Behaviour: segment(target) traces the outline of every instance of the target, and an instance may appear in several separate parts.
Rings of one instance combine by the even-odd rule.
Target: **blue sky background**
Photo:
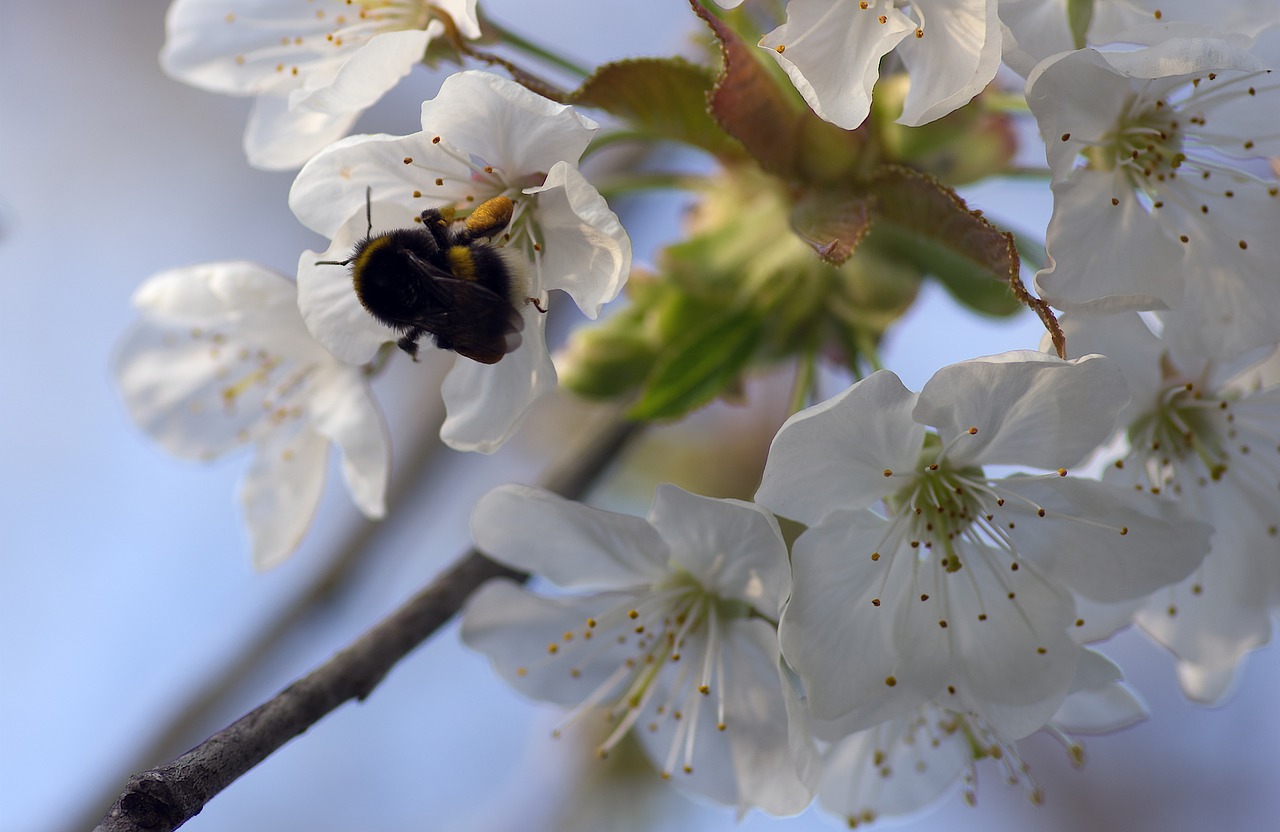
[[[339,542],[362,522],[334,477],[314,528],[293,560],[267,575],[253,573],[233,496],[245,456],[201,466],[169,459],[130,423],[111,380],[113,347],[133,319],[129,296],[148,275],[175,266],[219,259],[250,258],[291,273],[299,252],[320,242],[292,218],[285,201],[292,176],[248,169],[239,148],[248,103],[187,88],[161,75],[156,59],[163,37],[164,1],[94,2],[12,4],[0,29],[0,329],[0,433],[4,443],[0,507],[0,832],[68,831],[124,783],[136,753],[325,567]],[[452,627],[411,655],[364,704],[344,707],[215,799],[186,829],[471,830],[574,828],[559,813],[575,814],[582,829],[732,829],[733,813],[657,789],[647,773],[588,801],[596,769],[585,749],[548,739],[557,712],[520,699],[459,643]],[[1274,772],[1280,678],[1270,649],[1251,657],[1240,692],[1222,709],[1193,708],[1176,692],[1170,660],[1136,634],[1124,634],[1105,647],[1152,706],[1153,719],[1134,730],[1087,742],[1090,764],[1073,772],[1057,744],[1039,735],[1024,744],[1049,803],[1037,811],[991,767],[980,769],[980,809],[967,809],[955,795],[916,829],[1262,829],[1280,815]],[[398,605],[466,545],[469,508],[487,488],[509,479],[531,480],[563,405],[552,400],[513,446],[491,459],[441,452],[429,478],[409,493],[350,584],[279,644],[187,744],[240,715],[331,654]],[[681,0],[624,3],[494,0],[492,14],[587,61],[681,50],[696,23]],[[958,313],[940,292],[930,291],[890,338],[886,361],[915,390],[946,362],[1006,349],[1036,347],[1040,332],[1033,318],[995,325]],[[440,367],[398,364],[377,383],[401,454],[438,406],[431,380]],[[974,205],[1038,234],[1048,216],[1047,187],[1020,183],[973,191]],[[418,129],[418,103],[433,94],[438,79],[419,71],[365,117],[361,129],[404,134]],[[658,219],[631,227],[641,259],[677,231],[679,203],[657,200]],[[792,830],[839,828],[811,813],[789,822],[750,816],[741,828]],[[682,434],[696,439],[706,418]],[[640,511],[650,495],[635,486]]]

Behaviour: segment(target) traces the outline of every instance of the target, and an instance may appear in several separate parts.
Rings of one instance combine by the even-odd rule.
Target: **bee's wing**
[[[431,302],[431,311],[417,317],[414,323],[423,330],[432,334],[439,347],[452,350],[481,363],[494,364],[521,344],[520,332],[523,327],[523,318],[518,309],[506,298],[475,282],[442,275],[442,271],[410,254],[411,259],[420,270],[422,288]]]

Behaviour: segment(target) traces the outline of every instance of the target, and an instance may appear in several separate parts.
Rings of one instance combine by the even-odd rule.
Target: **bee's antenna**
[[[372,225],[371,214],[371,186],[366,186],[366,208],[367,228],[366,237],[371,236]]]
[[[370,237],[372,229],[371,208],[371,186],[366,186],[366,212],[367,226],[366,237]],[[352,262],[353,257],[343,261],[317,261],[314,265],[334,265],[345,266]]]

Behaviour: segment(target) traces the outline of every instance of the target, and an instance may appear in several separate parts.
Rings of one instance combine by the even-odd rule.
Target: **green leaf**
[[[707,99],[716,80],[713,70],[678,58],[640,58],[604,64],[569,97],[569,103],[602,109],[628,122],[633,129],[661,138],[677,141],[707,150],[722,159],[737,159],[743,156],[742,150],[720,127],[709,113]]]
[[[1087,33],[1093,16],[1095,0],[1067,0],[1066,10],[1068,23],[1071,33],[1075,50],[1085,48],[1087,41]]]
[[[647,420],[676,418],[709,402],[736,383],[755,352],[762,335],[762,322],[744,310],[732,309],[719,315],[704,318],[702,324],[666,346],[650,376],[641,399],[629,412],[630,418]]]
[[[995,315],[1011,314],[1021,306],[1010,288],[1010,281],[1019,275],[1020,262],[1012,234],[999,230],[978,212],[972,211],[956,193],[928,175],[908,168],[885,165],[869,183],[868,190],[877,198],[874,230],[869,241],[880,253],[912,263],[937,279],[959,299],[976,310]]]

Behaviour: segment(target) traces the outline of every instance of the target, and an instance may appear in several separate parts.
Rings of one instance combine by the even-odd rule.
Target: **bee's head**
[[[415,325],[430,308],[430,301],[422,285],[421,264],[399,243],[398,235],[415,233],[409,229],[372,236],[360,242],[351,259],[353,288],[362,306],[376,319],[385,325],[402,330]]]

